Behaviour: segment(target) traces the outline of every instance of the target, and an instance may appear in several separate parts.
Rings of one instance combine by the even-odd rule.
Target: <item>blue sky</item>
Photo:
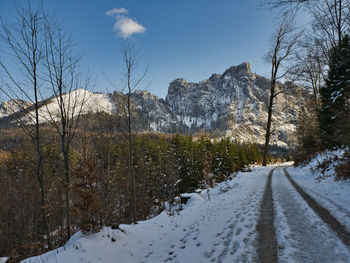
[[[269,76],[270,66],[264,62],[263,57],[267,51],[269,40],[275,25],[275,17],[271,12],[257,8],[257,0],[146,0],[43,0],[44,6],[50,13],[55,15],[59,20],[63,20],[65,28],[70,31],[74,42],[79,43],[79,47],[84,53],[83,64],[85,69],[90,69],[93,73],[96,85],[94,91],[113,91],[105,76],[114,82],[118,83],[120,78],[121,66],[119,43],[122,36],[121,32],[113,29],[115,23],[121,16],[136,22],[128,33],[136,31],[129,36],[140,51],[138,56],[139,62],[138,66],[140,70],[148,66],[148,74],[144,85],[146,89],[163,98],[166,96],[169,83],[176,78],[182,77],[189,81],[195,82],[209,78],[212,73],[221,73],[230,66],[246,61],[251,62],[253,71],[264,76]],[[13,0],[0,0],[0,15],[10,21],[14,15]],[[113,16],[106,15],[107,10],[119,9],[124,8],[120,13]],[[142,26],[144,32],[137,32]]]

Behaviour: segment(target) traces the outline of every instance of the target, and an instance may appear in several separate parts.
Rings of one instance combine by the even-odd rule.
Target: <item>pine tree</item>
[[[341,145],[345,143],[348,136],[344,125],[348,122],[350,85],[350,45],[348,36],[344,36],[339,46],[335,47],[331,52],[330,58],[331,58],[329,66],[328,77],[326,81],[326,85],[320,89],[321,104],[322,103],[319,115],[320,135],[324,148],[332,147]]]

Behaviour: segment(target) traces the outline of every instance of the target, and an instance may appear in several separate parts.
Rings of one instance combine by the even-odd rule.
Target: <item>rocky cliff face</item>
[[[139,115],[139,118],[145,123],[144,128],[153,131],[157,131],[169,133],[176,132],[178,123],[176,116],[164,99],[158,97],[151,93],[147,91],[142,91],[138,90],[132,94],[133,101],[137,104],[136,109]]]
[[[135,91],[132,96],[138,116],[138,127],[144,130],[157,131],[170,133],[175,132],[181,132],[196,133],[202,131],[208,132],[218,137],[228,136],[239,141],[246,141],[258,143],[264,143],[264,134],[267,118],[267,100],[269,96],[269,80],[251,72],[251,65],[246,62],[237,66],[229,67],[222,75],[214,74],[208,79],[198,83],[191,83],[183,79],[176,79],[170,83],[166,99],[159,98],[148,91]],[[285,89],[291,91],[289,96],[286,92],[277,96],[273,122],[274,134],[272,138],[272,143],[283,147],[292,139],[292,134],[296,127],[296,116],[304,103],[300,96],[301,90],[296,86],[289,83],[280,85],[278,89]],[[115,95],[106,96],[102,94],[90,93],[87,97],[93,101],[85,103],[91,107],[83,110],[84,112],[96,109],[102,110],[106,108],[107,113],[118,109],[117,100],[112,99]],[[6,116],[5,103],[0,108],[0,114]],[[98,100],[104,107],[97,107]]]
[[[165,126],[180,132],[190,132],[195,133],[201,131],[211,132],[217,136],[228,136],[240,141],[247,141],[259,143],[264,143],[264,133],[267,117],[267,101],[269,94],[269,80],[251,72],[251,65],[246,62],[228,69],[221,75],[217,74],[213,74],[210,78],[199,83],[190,83],[183,79],[177,79],[170,83],[167,96],[165,101],[164,110],[157,111],[153,106],[150,110],[154,116],[163,116],[164,124],[168,120],[173,125],[153,126],[156,130],[165,131],[169,131],[169,129],[164,129]],[[298,95],[302,91],[297,87],[290,84],[280,85],[280,89],[288,89],[292,95],[281,94],[277,97],[274,112],[274,116],[273,127],[275,130],[272,143],[282,146],[286,146],[296,126],[296,117],[303,103]],[[164,112],[168,112],[168,116],[164,118]],[[139,101],[140,105],[145,104]]]

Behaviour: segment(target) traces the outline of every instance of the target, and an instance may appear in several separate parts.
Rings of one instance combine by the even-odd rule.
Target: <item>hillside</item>
[[[227,136],[239,141],[247,141],[262,144],[264,140],[264,135],[267,116],[266,102],[269,95],[269,80],[256,74],[252,73],[250,64],[246,62],[236,66],[231,67],[222,74],[214,74],[208,79],[198,83],[192,83],[180,78],[171,82],[165,100],[147,91],[136,90],[131,96],[135,104],[135,109],[137,113],[138,129],[145,131],[156,131],[168,133],[196,133],[202,131],[211,133],[217,137]],[[285,147],[293,140],[292,135],[296,128],[296,119],[299,111],[305,103],[300,95],[301,91],[298,87],[289,83],[279,84],[279,89],[288,91],[279,95],[276,100],[273,125],[274,129],[272,144]],[[77,90],[65,95],[66,104],[72,108],[84,101],[83,113],[103,111],[109,113],[116,113],[122,107],[121,102],[124,95],[120,93],[108,94],[97,93],[81,90]],[[48,99],[40,109],[41,121],[46,122],[57,119],[58,106],[55,99]],[[4,102],[0,107],[1,118],[6,119],[14,112],[20,112],[24,110],[16,104],[11,111],[7,108],[14,103]],[[21,115],[21,118],[30,122],[33,118],[30,110]],[[25,105],[30,107],[30,103],[21,102],[21,105]]]
[[[266,167],[253,167],[251,172],[240,172],[230,179],[210,189],[195,193],[182,195],[191,198],[181,211],[170,212],[165,211],[156,217],[133,225],[120,225],[120,229],[112,229],[105,226],[98,234],[84,235],[80,232],[76,233],[65,246],[40,256],[28,259],[23,262],[107,262],[147,262],[151,263],[164,262],[350,262],[348,231],[340,232],[327,221],[331,216],[334,222],[345,229],[349,229],[350,224],[348,204],[349,200],[349,185],[342,182],[336,182],[333,177],[319,181],[320,172],[316,164],[331,155],[342,155],[338,151],[321,155],[311,161],[306,167],[293,167],[274,166]],[[265,206],[274,205],[274,212],[270,211],[269,218],[264,217]],[[312,201],[322,205],[323,211],[327,211],[327,216],[322,215],[318,209],[313,206]],[[272,187],[271,200],[266,200],[266,189]],[[305,194],[301,195],[297,187],[301,187]],[[270,220],[274,220],[275,224],[269,224]],[[269,238],[262,239],[267,234]]]

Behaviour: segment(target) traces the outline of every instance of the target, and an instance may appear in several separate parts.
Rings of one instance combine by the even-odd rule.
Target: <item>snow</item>
[[[282,168],[276,168],[272,181],[272,186],[274,190],[274,205],[276,213],[275,227],[277,235],[277,239],[279,246],[278,256],[281,262],[350,262],[350,255],[348,250],[338,238],[334,232],[332,232],[307,204],[299,194],[295,190],[284,174]],[[289,168],[291,176],[294,178],[294,170]]]
[[[175,211],[174,215],[164,212],[150,220],[140,222],[135,225],[120,225],[124,232],[105,227],[99,233],[85,236],[78,231],[65,246],[43,255],[25,260],[26,263],[47,262],[106,262],[147,262],[151,263],[162,262],[240,262],[244,259],[248,262],[254,261],[256,257],[256,233],[255,229],[259,214],[260,202],[266,182],[266,175],[272,167],[255,167],[251,173],[238,173],[232,180],[220,184],[209,191],[210,201],[206,190],[199,193],[183,194],[191,198],[179,213]]]
[[[293,176],[293,179],[312,197],[321,205],[330,211],[332,215],[350,231],[350,206],[349,208],[350,200],[350,181],[335,181],[335,173],[334,166],[340,162],[333,160],[331,166],[330,164],[323,174],[320,169],[317,169],[317,166],[329,158],[336,159],[344,155],[344,150],[340,149],[335,151],[328,151],[311,160],[306,166],[294,168],[287,168]]]
[[[182,196],[180,197],[185,197],[189,198],[186,204],[186,209],[187,209],[192,206],[196,205],[200,205],[200,203],[205,201],[205,198],[201,195],[197,193],[185,193],[180,195]]]
[[[272,182],[274,191],[275,225],[279,247],[278,255],[281,262],[350,262],[350,257],[349,250],[341,242],[334,233],[314,212],[294,189],[291,184],[284,175],[281,168],[277,168],[274,174]],[[349,194],[350,190],[350,181],[335,181],[335,173],[334,166],[340,162],[338,159],[343,156],[345,151],[342,149],[332,151],[327,151],[313,158],[307,165],[296,167],[288,167],[287,170],[293,179],[306,192],[320,205],[325,208],[342,224],[350,231],[350,212],[349,208],[350,198]],[[318,166],[327,160],[332,160],[327,168],[323,172]]]
[[[288,163],[265,167],[251,167],[251,172],[240,172],[228,180],[210,189],[199,190],[195,193],[186,193],[181,196],[190,198],[181,210],[164,211],[154,218],[131,225],[121,225],[118,231],[105,226],[98,234],[84,235],[80,232],[76,233],[65,246],[40,256],[27,259],[22,262],[31,263],[47,262],[52,263],[69,262],[73,263],[84,262],[128,262],[132,263],[185,262],[257,262],[257,235],[256,228],[260,213],[261,202],[267,180],[267,176],[271,169],[275,168],[272,178],[272,189],[275,214],[274,224],[278,246],[278,262],[350,262],[350,251],[307,204],[294,188],[284,174],[282,166],[288,166],[287,170],[293,179],[322,206],[326,208],[350,231],[350,212],[349,208],[350,198],[350,182],[334,181],[334,166],[335,160],[326,172],[326,176],[320,180],[321,172],[315,167],[327,158],[344,155],[344,149],[319,155],[305,166],[299,167],[291,167],[292,163]]]
[[[253,142],[264,143],[264,130],[266,125],[267,113],[264,101],[268,94],[268,80],[251,73],[248,66],[244,63],[236,67],[232,67],[223,74],[198,83],[188,83],[183,79],[178,79],[171,82],[166,99],[164,100],[147,91],[136,90],[132,95],[138,111],[149,125],[150,130],[168,133],[174,131],[195,133],[200,131],[213,132],[219,136],[226,134],[233,139],[242,142]],[[281,93],[276,101],[273,124],[280,135],[271,143],[287,148],[288,139],[293,137],[292,133],[295,129],[297,113],[304,102],[294,96],[287,97]],[[79,105],[81,101],[86,100],[81,113],[98,112],[104,111],[108,113],[116,112],[116,107],[107,94],[95,93],[79,89],[64,96],[64,100],[70,107],[75,104]],[[59,110],[57,102],[54,97],[40,109],[40,122],[50,122],[58,120]],[[0,118],[11,114],[4,102],[0,107]],[[34,111],[22,118],[25,121],[34,122]],[[81,112],[77,110],[69,116],[75,116]],[[237,130],[238,126],[245,127]],[[13,109],[17,111],[18,107]]]
[[[0,257],[0,263],[5,263],[6,262],[8,258],[6,257]]]
[[[26,108],[31,105],[31,103],[21,100],[11,100],[7,101],[4,101],[4,102],[0,104],[0,118],[6,117],[12,114],[20,111]]]
[[[107,94],[98,93],[94,93],[83,89],[78,89],[62,96],[67,110],[67,114],[71,117],[75,117],[81,114],[85,114],[91,112],[103,112],[112,113],[115,109],[114,105]],[[59,119],[60,111],[58,101],[55,97],[49,101],[49,103],[43,106],[39,110],[39,116],[40,114],[39,122],[49,122],[53,120],[56,121]],[[30,120],[28,121],[33,121],[34,111],[28,114],[26,118]]]

